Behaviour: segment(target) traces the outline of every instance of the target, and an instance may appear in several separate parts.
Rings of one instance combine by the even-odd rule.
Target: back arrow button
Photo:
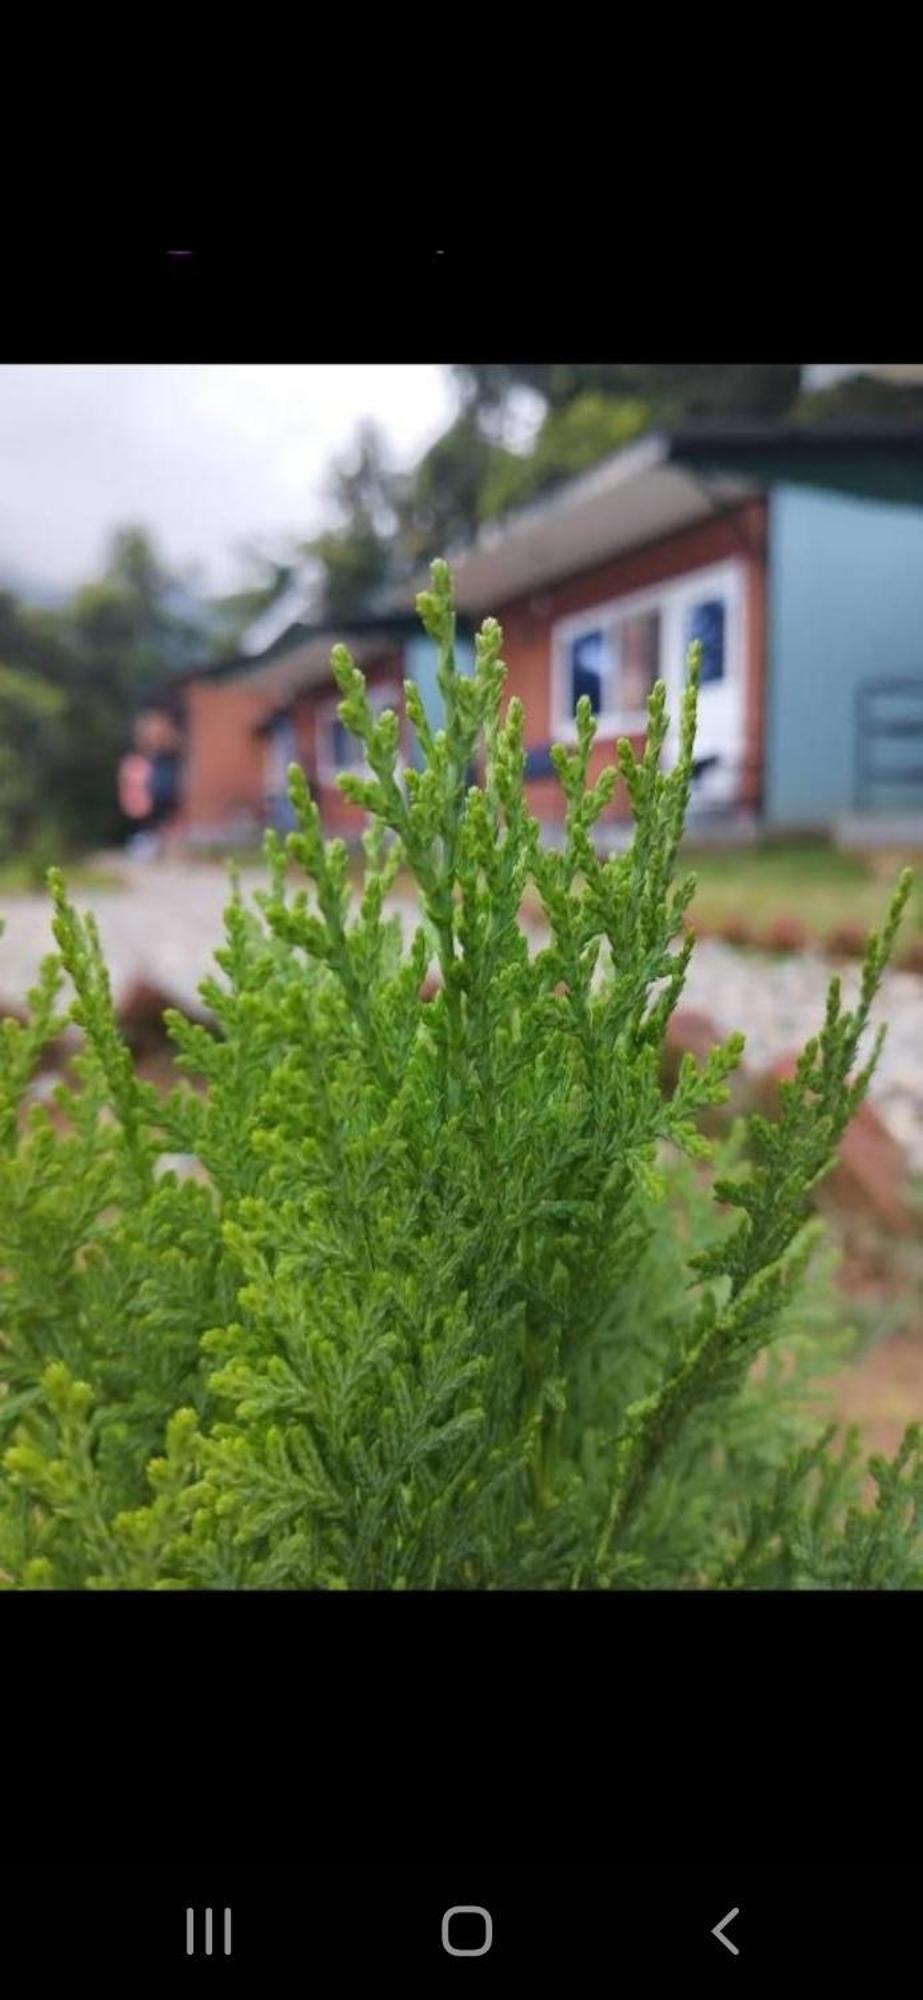
[[[733,1907],[712,1930],[712,1935],[716,1936],[719,1940],[732,1954],[739,1955],[739,1948],[724,1934],[726,1926],[739,1914],[739,1907]]]

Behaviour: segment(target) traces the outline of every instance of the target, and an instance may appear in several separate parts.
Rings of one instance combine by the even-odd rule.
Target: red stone
[[[700,1010],[681,1007],[670,1017],[661,1053],[661,1081],[666,1093],[672,1093],[677,1084],[682,1057],[686,1052],[693,1056],[700,1067],[714,1048],[725,1039],[711,1017]],[[744,1070],[739,1067],[726,1078],[728,1097],[724,1104],[706,1107],[699,1113],[699,1122],[704,1132],[715,1134],[722,1132],[734,1119],[750,1108],[752,1088],[751,1080]]]
[[[861,1102],[839,1144],[837,1163],[819,1186],[837,1206],[873,1219],[885,1230],[902,1235],[912,1232],[914,1223],[907,1196],[906,1165],[901,1147],[887,1129],[877,1109],[866,1099]],[[798,1058],[792,1052],[776,1059],[760,1081],[758,1094],[762,1108],[770,1115],[778,1111],[778,1084],[793,1079]]]
[[[723,1039],[710,1016],[701,1011],[690,1008],[679,1008],[670,1016],[665,1037],[665,1048],[679,1058],[686,1052],[693,1054],[699,1062],[703,1061],[715,1046]]]
[[[126,988],[117,1004],[117,1016],[120,1028],[126,1039],[135,1050],[147,1049],[162,1043],[167,1039],[162,1015],[166,1009],[175,1005],[174,999],[165,991],[142,979],[137,979]]]
[[[718,934],[724,942],[739,947],[745,947],[754,943],[753,927],[740,915],[730,915],[723,919],[718,928]]]
[[[831,930],[825,941],[826,951],[830,956],[863,959],[868,938],[866,930],[859,923],[843,922]]]
[[[911,942],[899,955],[896,962],[899,969],[923,975],[923,938]]]
[[[762,929],[758,935],[758,942],[763,949],[779,953],[798,952],[804,950],[810,942],[810,935],[805,925],[797,917],[783,915],[778,917]]]

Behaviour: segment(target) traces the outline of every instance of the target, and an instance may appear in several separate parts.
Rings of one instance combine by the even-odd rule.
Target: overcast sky
[[[186,364],[100,365],[0,365],[0,577],[64,591],[98,573],[112,529],[127,524],[147,526],[171,567],[199,566],[204,590],[225,590],[244,580],[236,550],[243,541],[282,547],[289,536],[307,537],[321,522],[321,491],[330,459],[349,447],[358,421],[372,416],[384,430],[398,464],[408,465],[443,430],[455,407],[449,371],[437,365]]]

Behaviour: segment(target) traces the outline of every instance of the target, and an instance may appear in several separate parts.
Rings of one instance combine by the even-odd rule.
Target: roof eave
[[[670,443],[670,462],[692,468],[706,478],[736,474],[762,481],[765,486],[801,486],[845,498],[914,507],[923,506],[923,424],[901,425],[851,422],[845,424],[803,425],[782,428],[763,425],[743,425],[735,428],[687,427],[674,433]]]
[[[683,531],[714,515],[716,508],[738,504],[763,490],[760,481],[721,473],[706,482],[693,468],[673,459],[671,433],[658,433],[610,457],[578,479],[482,532],[475,543],[452,560],[457,604],[472,615],[502,610],[505,605],[595,568],[623,554]]]

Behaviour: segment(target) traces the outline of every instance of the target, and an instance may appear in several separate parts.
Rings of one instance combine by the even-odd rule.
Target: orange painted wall
[[[265,694],[255,692],[242,682],[203,679],[188,683],[185,693],[186,709],[184,795],[186,824],[193,830],[218,829],[244,812],[262,819],[263,795],[263,741],[253,733],[268,706]]]
[[[266,794],[266,739],[254,732],[278,705],[279,692],[265,683],[260,689],[242,677],[238,679],[192,680],[186,687],[184,822],[191,832],[212,831],[217,835],[240,815],[249,814],[262,824]],[[318,713],[338,696],[333,679],[299,697],[292,708],[297,754],[320,801],[326,827],[333,833],[358,833],[366,823],[363,813],[343,799],[336,785],[318,782]],[[401,688],[403,675],[402,653],[397,649],[379,657],[363,669],[370,688],[392,680]]]

